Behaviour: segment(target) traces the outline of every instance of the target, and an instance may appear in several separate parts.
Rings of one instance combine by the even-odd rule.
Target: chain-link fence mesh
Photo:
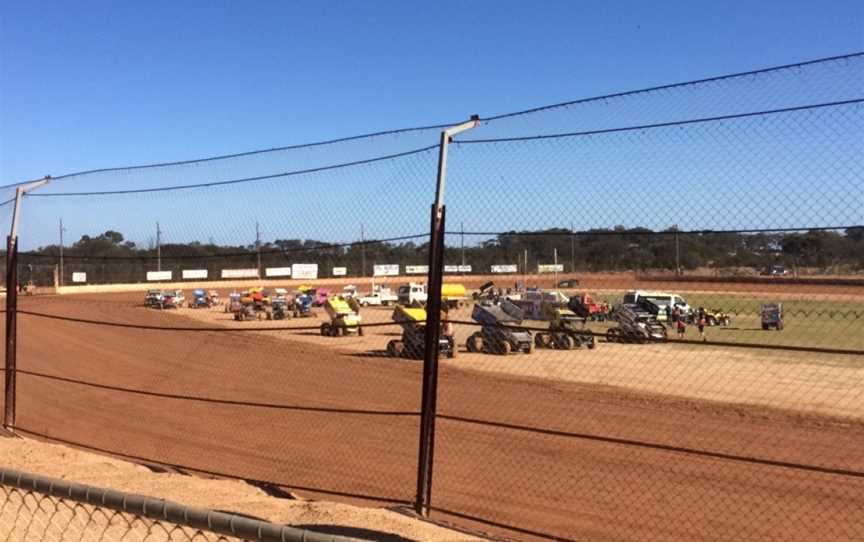
[[[0,506],[0,536],[9,541],[147,541],[217,541],[239,540],[179,525],[169,524],[118,511],[101,509],[92,505],[70,502],[64,499],[23,490],[0,486],[0,498],[4,502]]]
[[[433,505],[441,515],[509,528],[524,535],[568,539],[762,539],[807,540],[816,534],[834,540],[855,540],[864,534],[864,464],[856,450],[864,408],[864,315],[860,225],[864,219],[864,122],[860,60],[643,93],[573,105],[489,123],[456,141],[448,167],[448,246],[469,265],[490,275],[470,279],[475,287],[492,280],[475,307],[456,312],[456,340],[469,352],[445,368],[446,380],[440,391]],[[553,115],[559,132],[525,133],[526,125],[545,127]],[[838,82],[817,89],[810,76]]]
[[[521,538],[668,540],[711,539],[855,540],[864,535],[864,465],[858,452],[863,412],[864,225],[864,56],[855,56],[586,100],[488,119],[451,144],[446,194],[445,315],[432,498],[435,516]],[[344,498],[410,502],[416,477],[425,291],[429,244],[429,206],[434,196],[438,130],[423,129],[347,141],[156,167],[88,172],[60,178],[26,198],[19,271],[22,282],[60,283],[62,296],[24,296],[19,305],[18,430],[103,451]],[[348,316],[333,315],[335,296]],[[62,270],[58,237],[65,236]]]
[[[139,458],[330,494],[410,503],[413,492],[419,395],[418,369],[410,363],[395,367],[381,357],[386,346],[368,336],[398,335],[400,329],[390,318],[398,287],[381,275],[381,265],[422,263],[428,225],[428,173],[435,168],[435,151],[425,148],[404,154],[258,180],[181,189],[104,191],[87,191],[90,175],[82,175],[72,185],[80,196],[52,187],[26,198],[27,223],[57,224],[61,215],[72,245],[64,250],[64,288],[140,283],[140,287],[122,287],[123,292],[21,298],[19,358],[20,429]],[[359,309],[362,325],[350,325],[355,319],[328,313],[327,297],[347,299],[357,290],[368,298]],[[21,257],[22,281],[32,263],[58,262],[59,246]],[[158,291],[159,301],[151,305],[146,298],[148,289]],[[29,227],[23,240],[47,234]],[[172,178],[180,174],[172,166],[158,175]],[[396,217],[383,212],[395,205],[401,208]],[[47,352],[63,350],[60,364]],[[68,419],[70,407],[83,414]]]
[[[242,541],[269,542],[273,541],[348,542],[348,538],[303,530],[227,513],[189,507],[172,502],[8,470],[0,468],[0,536],[7,541],[73,541],[77,542],[122,541],[175,542]]]

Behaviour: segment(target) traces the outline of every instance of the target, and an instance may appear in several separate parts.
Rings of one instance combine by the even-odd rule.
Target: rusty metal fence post
[[[17,306],[18,289],[17,268],[17,259],[18,253],[17,238],[8,235],[7,242],[6,304],[6,321],[5,379],[5,403],[3,425],[8,430],[12,430],[15,424],[16,374],[16,366]]]
[[[441,326],[441,293],[444,269],[445,216],[444,197],[448,146],[453,136],[478,126],[480,121],[478,115],[473,115],[470,120],[447,129],[441,132],[435,202],[432,206],[430,236],[429,266],[427,280],[427,306],[421,413],[415,510],[419,515],[428,516],[430,509],[434,447],[435,419],[436,413],[439,345]]]

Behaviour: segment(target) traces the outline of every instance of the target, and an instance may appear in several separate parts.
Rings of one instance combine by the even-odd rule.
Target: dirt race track
[[[860,357],[756,351],[705,346],[600,344],[595,351],[538,351],[530,356],[502,357],[462,353],[442,365],[433,500],[437,518],[476,529],[528,539],[534,534],[576,540],[859,540],[864,538],[864,361]],[[252,332],[160,331],[90,325],[21,314],[19,320],[18,428],[22,432],[198,471],[274,482],[302,493],[352,499],[410,502],[414,495],[421,371],[419,362],[384,357],[381,351],[398,327],[369,327],[364,338],[321,338],[315,329]],[[249,328],[260,323],[234,324],[218,311],[152,311],[140,307],[141,293],[24,298],[20,309],[54,315],[158,326]],[[319,318],[259,325],[317,327]],[[365,321],[388,321],[389,311],[368,310]],[[456,330],[461,342],[471,329],[467,327]],[[215,401],[179,399],[175,396],[220,399]],[[129,394],[118,387],[149,392]]]

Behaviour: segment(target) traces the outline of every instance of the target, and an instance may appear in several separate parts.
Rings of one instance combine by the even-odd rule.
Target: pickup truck
[[[388,290],[381,289],[368,295],[358,297],[357,301],[361,306],[366,307],[371,305],[378,306],[388,306],[392,303],[396,303],[399,299],[398,295],[393,294]]]

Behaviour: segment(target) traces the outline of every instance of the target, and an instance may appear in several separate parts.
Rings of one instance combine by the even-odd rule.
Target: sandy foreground
[[[241,481],[208,479],[174,473],[156,473],[144,466],[55,444],[46,443],[27,438],[5,437],[0,439],[0,466],[26,472],[131,493],[170,500],[189,506],[231,512],[273,522],[315,530],[316,525],[323,532],[377,541],[456,541],[485,540],[411,517],[406,512],[390,509],[361,507],[325,501],[271,497],[258,488]]]

